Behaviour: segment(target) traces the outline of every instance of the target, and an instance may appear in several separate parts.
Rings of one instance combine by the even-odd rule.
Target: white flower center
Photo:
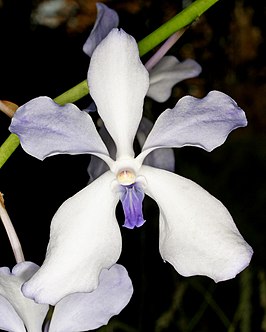
[[[134,183],[135,183],[136,177],[135,172],[129,169],[124,169],[117,174],[117,178],[118,182],[122,185],[130,185]]]

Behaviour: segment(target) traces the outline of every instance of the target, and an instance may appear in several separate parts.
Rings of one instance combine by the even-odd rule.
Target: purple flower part
[[[45,159],[46,157],[58,154],[76,154],[93,153],[102,153],[108,156],[108,152],[98,133],[93,121],[89,114],[81,111],[73,104],[66,104],[62,107],[56,103],[49,97],[39,97],[34,99],[19,107],[12,119],[9,130],[19,136],[22,147],[27,153],[41,160]]]
[[[108,34],[112,29],[118,27],[119,22],[119,18],[117,13],[102,3],[96,3],[97,11],[97,17],[93,29],[90,34],[88,38],[83,46],[83,50],[87,55],[91,57],[93,52],[98,45]]]
[[[143,200],[145,195],[143,190],[142,187],[137,183],[136,183],[126,186],[121,186],[121,193],[120,200],[121,200],[125,216],[125,221],[123,226],[127,228],[132,229],[135,227],[139,227],[143,225],[145,221],[143,218],[142,205]]]

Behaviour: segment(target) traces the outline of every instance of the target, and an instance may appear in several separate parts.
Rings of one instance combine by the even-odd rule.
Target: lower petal
[[[133,293],[133,288],[132,283],[125,268],[121,265],[115,263],[109,270],[105,269],[101,272],[99,279],[99,286],[93,292],[87,293],[77,293],[71,294],[65,297],[56,305],[50,327],[48,332],[65,332],[93,330],[103,325],[106,325],[111,317],[120,313],[123,308],[127,305]]]
[[[13,307],[10,303],[5,297],[0,295],[0,329],[5,331],[26,332],[23,322]]]
[[[205,275],[213,279],[217,282],[233,278],[249,264],[253,253],[252,249],[240,234],[231,216],[226,208],[219,201],[198,185],[192,181],[169,172],[145,166],[143,166],[141,170],[147,181],[147,187],[145,192],[155,200],[159,206],[160,210],[160,252],[164,260],[169,261],[182,276]]]
[[[22,284],[30,278],[40,267],[31,262],[23,262],[16,265],[11,271],[6,267],[0,268],[0,329],[3,329],[7,331],[24,332],[27,330],[29,332],[41,332],[42,325],[49,308],[49,306],[37,304],[23,296],[21,289]]]
[[[103,268],[108,268],[114,264],[119,258],[121,251],[121,236],[118,224],[115,215],[115,209],[119,199],[118,194],[112,191],[111,186],[114,176],[109,170],[97,179],[91,184],[66,201],[59,209],[52,220],[51,227],[50,239],[45,260],[41,268],[29,281],[25,283],[22,289],[24,295],[33,299],[39,303],[46,303],[54,305],[66,295],[76,292],[89,292],[93,290],[97,287],[99,274]]]

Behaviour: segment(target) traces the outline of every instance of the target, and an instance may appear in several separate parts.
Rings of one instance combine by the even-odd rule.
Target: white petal
[[[132,283],[125,268],[121,265],[115,264],[109,270],[105,269],[101,272],[99,279],[99,286],[92,293],[77,293],[71,294],[65,297],[56,304],[50,327],[49,332],[68,332],[93,330],[103,325],[106,325],[111,317],[120,313],[123,308],[127,305],[132,295],[133,291]]]
[[[147,96],[153,99],[158,102],[164,102],[170,97],[172,90],[173,86],[177,84],[177,83],[186,79],[195,77],[199,75],[202,69],[200,65],[195,61],[191,59],[187,59],[183,62],[179,62],[174,56],[164,56],[156,66],[151,69],[150,74],[150,84]]]
[[[146,193],[156,201],[160,209],[160,252],[164,260],[169,261],[182,276],[205,275],[213,279],[217,282],[233,278],[249,264],[253,251],[251,247],[247,244],[237,229],[231,216],[226,208],[215,198],[202,188],[192,181],[169,172],[145,166],[142,166],[142,175],[145,176],[147,183]]]
[[[12,314],[14,320],[9,327],[11,329],[16,325],[14,332],[25,331],[19,322],[19,316],[22,323],[24,323],[26,328],[28,332],[41,332],[41,328],[45,317],[49,308],[47,305],[40,305],[35,303],[31,300],[24,297],[21,291],[21,287],[23,283],[29,279],[39,268],[36,264],[29,262],[23,262],[18,264],[13,268],[12,272],[6,267],[0,269],[0,298],[4,297],[13,307],[17,314],[18,318],[16,318],[14,313],[12,313],[12,310],[6,306],[6,313],[8,314],[6,324],[9,325],[8,319],[12,318]],[[0,311],[7,304],[1,299]],[[0,319],[0,327],[2,327]]]
[[[22,289],[24,295],[33,299],[39,303],[48,303],[54,305],[66,295],[76,292],[89,292],[95,289],[98,284],[98,277],[102,268],[108,268],[114,264],[119,258],[121,251],[121,237],[120,230],[115,215],[115,209],[119,199],[119,194],[112,191],[111,186],[114,176],[110,171],[108,171],[89,185],[72,197],[65,201],[56,213],[52,221],[51,226],[50,239],[45,260],[39,271],[33,277],[29,282],[25,283]]]
[[[92,56],[88,73],[88,81],[91,95],[97,105],[98,111],[106,127],[116,144],[117,148],[117,158],[124,156],[133,156],[133,141],[142,115],[144,98],[148,89],[149,83],[148,72],[140,61],[138,47],[135,39],[121,30],[113,29],[94,51]]]
[[[204,99],[198,99],[194,97],[188,96],[181,98],[173,109],[168,109],[159,116],[143,147],[143,152],[137,157],[140,161],[149,153],[155,149],[165,147],[171,147],[194,146],[202,148],[208,151],[212,151],[215,148],[223,144],[230,132],[236,128],[246,126],[247,122],[244,111],[239,107],[234,100],[222,92],[216,91],[211,91]]]

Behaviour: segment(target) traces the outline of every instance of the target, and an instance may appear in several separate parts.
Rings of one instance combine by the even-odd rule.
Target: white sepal
[[[146,166],[141,167],[141,173],[145,178],[148,183],[144,191],[157,202],[160,210],[160,224],[159,247],[162,258],[171,263],[182,276],[204,275],[208,276],[217,282],[233,278],[240,272],[249,265],[253,253],[252,249],[239,232],[230,214],[220,201],[215,198],[201,187],[192,181],[167,171],[157,169]]]
[[[149,86],[149,81],[148,72],[140,61],[138,47],[134,38],[124,32],[123,30],[113,29],[94,51],[92,56],[88,73],[88,82],[91,95],[95,102],[100,116],[113,139],[117,148],[117,159],[124,156],[134,156],[133,145],[133,141],[142,116],[143,108],[143,101]]]
[[[108,268],[114,264],[119,258],[121,251],[121,236],[120,231],[115,214],[115,209],[119,199],[119,195],[111,190],[111,184],[115,177],[109,170],[82,190],[64,202],[54,216],[51,224],[50,239],[45,260],[39,271],[23,286],[22,290],[25,296],[33,299],[39,303],[46,303],[54,305],[66,295],[76,292],[89,292],[93,290],[97,287],[99,274],[103,268]]]

